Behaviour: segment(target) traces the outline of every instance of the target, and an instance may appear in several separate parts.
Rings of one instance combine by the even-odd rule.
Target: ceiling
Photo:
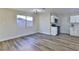
[[[56,14],[79,14],[79,8],[44,8],[45,12],[50,12]],[[16,8],[16,10],[27,12],[31,12],[32,9],[36,9],[34,8]],[[39,9],[39,8],[38,7],[38,9]],[[41,8],[40,7],[40,9],[41,9]]]
[[[33,9],[44,9],[46,13],[47,12],[50,12],[51,9],[47,8],[14,8],[17,10],[27,12],[32,12]]]
[[[60,14],[79,14],[79,8],[54,8],[53,11],[53,13]]]

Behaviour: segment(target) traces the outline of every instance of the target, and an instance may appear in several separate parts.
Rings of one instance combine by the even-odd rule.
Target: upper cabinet
[[[51,22],[54,23],[55,23],[54,16],[51,16]]]
[[[51,23],[57,23],[58,21],[58,17],[52,15],[51,18]]]
[[[70,16],[70,23],[79,23],[79,15],[75,16]]]

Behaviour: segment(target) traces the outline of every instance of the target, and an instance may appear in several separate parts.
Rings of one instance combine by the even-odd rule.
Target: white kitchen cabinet
[[[51,23],[55,23],[56,20],[54,20],[59,18],[53,15],[51,17]]]
[[[71,24],[70,29],[70,35],[75,36],[79,36],[79,20],[77,19],[76,22],[70,23]],[[77,18],[79,17],[75,17]]]
[[[79,23],[79,15],[75,16],[70,16],[70,23]]]
[[[76,16],[76,22],[79,23],[79,16]]]
[[[70,23],[75,23],[76,21],[75,22],[76,18],[75,16],[71,16],[70,19]]]
[[[70,35],[75,36],[79,36],[79,24],[74,24],[74,26],[72,27],[70,27]]]
[[[51,22],[54,23],[55,23],[55,22],[54,18],[56,17],[52,16],[51,17]]]
[[[72,27],[74,28],[70,27],[70,35],[75,36],[76,35],[76,31],[74,27]]]
[[[79,36],[79,15],[75,16],[71,16],[70,19],[70,25],[71,23],[70,30],[70,35],[75,36]]]
[[[57,35],[57,29],[59,28],[55,27],[51,27],[51,35],[55,35],[53,36]]]

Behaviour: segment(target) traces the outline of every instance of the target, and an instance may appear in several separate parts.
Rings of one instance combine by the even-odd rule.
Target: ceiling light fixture
[[[34,12],[36,14],[42,12],[46,11],[45,10],[44,8],[42,9],[33,9],[32,12]]]

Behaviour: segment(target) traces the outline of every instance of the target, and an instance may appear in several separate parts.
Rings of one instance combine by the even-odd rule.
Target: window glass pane
[[[33,25],[33,17],[29,16],[17,15],[17,25],[22,28],[25,28],[25,26],[30,27],[34,26]]]
[[[32,27],[33,25],[33,17],[27,16],[27,20],[26,18],[27,22],[27,27]]]
[[[26,19],[26,16],[21,15],[17,15],[17,18]]]
[[[21,28],[25,28],[26,20],[25,21],[26,17],[21,15],[17,15],[17,25]]]
[[[33,17],[27,16],[27,21],[33,21]]]

